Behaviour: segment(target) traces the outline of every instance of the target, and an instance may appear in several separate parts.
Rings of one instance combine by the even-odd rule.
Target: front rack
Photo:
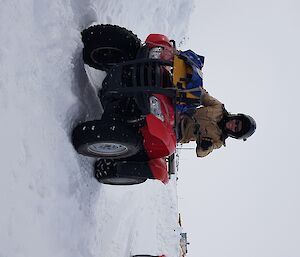
[[[168,66],[172,67],[173,63],[174,62],[157,59],[142,58],[144,59],[139,59],[122,63],[112,67],[109,71],[102,85],[103,86],[102,90],[99,95],[100,96],[105,98],[108,95],[118,94],[120,96],[133,96],[139,93],[145,93],[143,94],[152,93],[150,94],[156,93],[163,94],[172,97],[176,95],[176,90],[172,86],[171,73],[163,67]]]

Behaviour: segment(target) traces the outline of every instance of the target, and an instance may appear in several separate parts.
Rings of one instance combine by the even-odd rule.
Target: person
[[[197,145],[196,150],[197,157],[204,157],[211,153],[214,150],[226,145],[225,140],[229,137],[236,139],[243,139],[244,141],[254,133],[256,129],[256,122],[251,116],[239,113],[240,114],[230,114],[219,100],[209,95],[207,91],[202,86],[201,91],[201,106],[195,109],[179,114],[179,126],[181,137],[178,141],[181,143],[187,143],[191,141],[196,141]]]

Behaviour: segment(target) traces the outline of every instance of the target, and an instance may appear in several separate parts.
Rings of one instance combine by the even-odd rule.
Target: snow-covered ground
[[[0,257],[92,257],[96,256],[125,257],[135,254],[143,254],[179,256],[179,235],[176,182],[174,179],[166,186],[157,181],[148,181],[141,185],[127,187],[105,186],[96,182],[92,175],[92,159],[79,156],[74,150],[70,141],[70,134],[76,122],[97,117],[101,114],[99,102],[88,82],[81,58],[81,48],[80,31],[93,22],[118,24],[132,30],[143,40],[150,32],[163,33],[180,42],[183,38],[193,3],[187,0],[142,1],[94,0],[58,0],[54,1],[38,0],[1,0],[0,16],[0,115],[1,119],[0,134],[1,177],[0,182]]]

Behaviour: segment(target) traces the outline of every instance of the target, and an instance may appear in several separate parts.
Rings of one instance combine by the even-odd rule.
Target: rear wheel
[[[134,176],[124,175],[120,176],[117,172],[117,163],[112,159],[101,159],[95,162],[94,173],[95,177],[100,183],[114,185],[131,185],[138,184],[142,183],[146,181],[146,178],[143,178]]]
[[[84,44],[83,55],[83,59],[85,63],[94,68],[106,71],[110,69],[112,65],[130,60],[135,59],[138,50],[141,46],[141,41],[137,37],[137,36],[130,31],[124,28],[114,25],[107,24],[98,25],[92,26],[82,31],[82,40]]]
[[[80,124],[73,130],[72,139],[73,144],[76,150],[81,154],[92,157],[117,159],[126,158],[134,155],[139,152],[142,146],[142,140],[138,130],[131,126],[125,123],[116,121],[95,120],[86,122]]]

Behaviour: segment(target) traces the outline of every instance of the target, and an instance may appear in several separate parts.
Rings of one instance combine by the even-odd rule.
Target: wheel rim
[[[96,143],[88,146],[88,151],[91,153],[101,156],[118,156],[126,154],[128,151],[128,147],[125,145],[116,143],[106,142],[99,142],[101,143]]]
[[[93,61],[94,62],[98,64],[103,64],[103,63],[107,64],[111,64],[118,63],[125,60],[126,53],[120,49],[119,48],[109,47],[102,47],[94,49],[91,53],[91,58]]]

